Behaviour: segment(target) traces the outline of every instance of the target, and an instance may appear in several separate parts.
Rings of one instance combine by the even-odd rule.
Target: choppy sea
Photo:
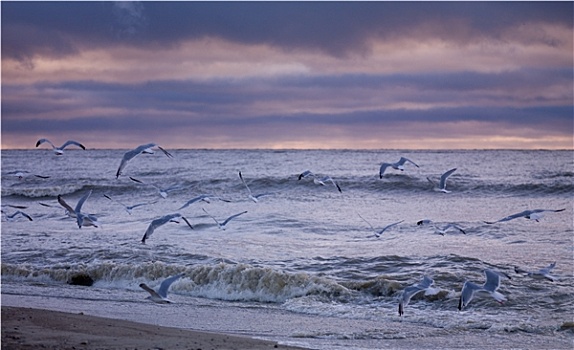
[[[2,295],[12,300],[49,297],[50,307],[64,311],[77,304],[105,315],[121,309],[177,307],[180,312],[188,305],[202,305],[214,309],[233,309],[310,316],[318,321],[337,319],[351,328],[325,332],[306,324],[304,330],[291,323],[288,333],[254,334],[262,326],[247,318],[235,329],[205,324],[207,330],[243,333],[318,348],[356,347],[376,348],[377,340],[387,337],[428,337],[429,331],[390,333],[356,329],[353,323],[369,321],[397,325],[400,321],[454,335],[477,330],[493,334],[515,332],[573,338],[572,334],[558,329],[574,319],[574,230],[573,226],[574,164],[573,151],[489,150],[451,151],[284,150],[169,150],[173,159],[160,152],[139,155],[129,162],[119,179],[115,175],[125,150],[66,150],[61,157],[47,149],[1,151],[1,197],[2,203],[1,248]],[[476,296],[462,312],[456,308],[464,281],[484,283],[484,268],[507,273],[512,279],[502,279],[499,291],[508,299],[502,305],[486,294]],[[56,200],[58,194],[73,207],[88,191],[93,191],[81,210],[98,217],[99,227],[78,227]],[[398,301],[403,289],[420,281],[425,274],[432,277],[438,293],[414,296],[401,318],[397,313]],[[186,275],[171,286],[169,296],[174,304],[153,304],[139,283],[157,287],[163,279],[182,271]],[[178,212],[192,224],[193,231],[183,222],[159,226],[143,245],[140,241],[152,219]],[[563,209],[548,213],[538,221],[521,218],[490,225],[485,224],[528,209]],[[515,272],[514,267],[535,271],[554,262],[556,281],[537,279]],[[304,170],[331,177],[341,187],[316,185],[311,178],[297,179]],[[388,168],[382,179],[378,177],[381,162],[397,162],[403,155],[419,165],[405,164],[405,171]],[[437,192],[426,178],[436,179],[450,168],[458,168],[447,180],[448,193]],[[91,287],[69,284],[77,274],[87,274],[95,281]],[[450,231],[441,236],[436,229],[454,222],[467,232]],[[239,170],[253,194],[269,193],[254,203],[238,175]],[[180,210],[188,200],[201,195],[211,195],[211,202],[198,201]],[[215,223],[242,211],[248,212],[230,221],[223,230]],[[373,230],[398,221],[403,221],[376,238]],[[18,210],[28,213],[33,219],[6,217]],[[163,199],[157,188],[176,187]],[[416,225],[422,218],[432,220],[430,225]],[[123,206],[145,203],[129,212]],[[173,325],[160,319],[143,321]]]

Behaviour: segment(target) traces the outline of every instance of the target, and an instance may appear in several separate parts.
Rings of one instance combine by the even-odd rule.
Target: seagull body
[[[143,237],[141,241],[144,245],[147,239],[152,235],[157,228],[169,222],[180,223],[177,219],[181,217],[192,230],[193,228],[189,221],[185,217],[178,213],[170,214],[154,220],[149,224]]]
[[[19,210],[10,215],[6,214],[2,209],[1,212],[1,213],[5,215],[7,221],[15,221],[17,216],[22,216],[26,218],[30,221],[33,221],[32,217],[26,213],[22,211]]]
[[[379,174],[380,178],[382,178],[385,171],[389,166],[397,170],[404,171],[404,165],[407,161],[408,162],[414,165],[418,168],[419,167],[417,164],[410,160],[404,157],[401,157],[399,161],[395,163],[383,163],[380,167]]]
[[[155,188],[159,193],[161,197],[165,199],[168,195],[169,193],[183,188],[179,185],[173,185],[169,187],[165,188],[160,188],[159,186],[141,181],[141,180],[134,178],[130,176],[129,178],[133,181],[142,184],[151,186]]]
[[[537,222],[542,218],[545,212],[560,212],[565,210],[565,208],[556,210],[552,209],[542,209],[526,210],[516,214],[510,215],[497,221],[491,222],[484,222],[487,224],[492,224],[509,221],[514,219],[523,217],[524,218],[534,220]]]
[[[400,301],[398,311],[400,317],[404,314],[404,309],[408,304],[413,296],[420,292],[425,291],[425,295],[429,294],[436,293],[437,289],[430,287],[434,283],[433,279],[427,276],[424,276],[422,281],[418,283],[408,287],[404,289]]]
[[[445,233],[452,229],[457,230],[463,233],[463,234],[467,234],[466,233],[462,228],[455,224],[451,223],[449,223],[441,228],[437,228],[435,232],[442,235],[443,237],[445,234]]]
[[[50,141],[48,139],[42,138],[37,141],[36,146],[37,147],[44,143],[46,143],[50,144],[53,150],[56,155],[63,155],[63,152],[66,147],[70,145],[74,145],[79,147],[84,150],[85,150],[85,146],[78,142],[73,140],[69,140],[65,142],[62,146],[58,147],[57,147]]]
[[[504,276],[510,279],[508,275],[497,272],[492,270],[486,269],[484,272],[486,279],[485,283],[481,286],[469,281],[465,282],[462,289],[460,298],[459,300],[458,309],[461,310],[468,305],[473,298],[476,292],[486,292],[490,294],[494,299],[500,303],[504,302],[506,299],[502,294],[496,291],[500,285],[500,277]]]
[[[227,224],[233,219],[237,218],[237,217],[246,213],[248,212],[246,211],[245,211],[235,214],[231,216],[226,219],[221,223],[214,217],[210,214],[203,208],[202,209],[203,211],[214,220],[220,229],[225,230]]]
[[[184,273],[181,273],[170,277],[166,279],[161,283],[159,288],[157,292],[153,289],[148,286],[144,283],[141,283],[139,286],[151,295],[145,298],[157,303],[173,303],[167,297],[167,293],[169,288],[173,282],[184,276]]]
[[[548,266],[537,271],[529,271],[521,269],[517,267],[514,268],[516,273],[524,273],[528,275],[530,277],[537,279],[543,279],[541,278],[547,279],[553,282],[558,280],[558,278],[550,274],[551,270],[555,267],[556,263],[555,261]]]
[[[390,224],[378,231],[365,219],[359,214],[358,214],[360,218],[368,224],[374,232],[376,237],[379,238],[386,230],[403,222],[404,220]]]
[[[126,205],[114,199],[108,195],[106,194],[103,195],[103,196],[112,201],[117,203],[123,207],[130,216],[132,214],[132,210],[138,207],[139,207],[155,203],[156,202],[150,203],[139,203],[132,205]]]
[[[457,168],[453,168],[442,174],[438,186],[437,186],[435,182],[428,177],[427,178],[428,181],[432,183],[435,187],[435,191],[437,191],[445,193],[450,193],[451,191],[446,190],[446,181],[449,176],[457,170]]]
[[[147,144],[141,145],[134,149],[126,152],[123,157],[121,161],[120,165],[116,173],[116,178],[118,178],[129,161],[135,157],[140,154],[154,154],[153,148],[157,148],[163,152],[168,158],[173,158],[173,155],[172,155],[164,149],[158,145],[154,143]]]
[[[241,170],[240,172],[239,170],[239,176],[242,182],[246,188],[248,192],[249,197],[253,202],[257,203],[260,197],[266,196],[272,194],[270,193],[262,193],[254,195],[250,189],[242,176]]]

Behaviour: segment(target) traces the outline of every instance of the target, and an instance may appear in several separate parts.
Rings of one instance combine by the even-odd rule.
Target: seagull
[[[445,234],[445,233],[452,229],[458,230],[464,234],[466,234],[466,233],[462,228],[455,224],[451,223],[450,223],[440,228],[436,228],[436,230],[435,232],[442,235],[443,237]]]
[[[166,279],[161,283],[158,291],[157,292],[148,286],[144,283],[141,283],[139,286],[151,295],[145,298],[157,303],[173,303],[167,297],[167,293],[169,288],[173,282],[184,276],[184,273],[181,273],[170,277]]]
[[[150,223],[141,241],[144,245],[147,239],[152,235],[156,228],[165,224],[169,222],[180,223],[176,219],[181,217],[192,230],[193,228],[189,221],[185,217],[178,213],[170,214],[154,220]]]
[[[320,179],[314,178],[314,183],[320,185],[325,186],[327,182],[329,182],[333,184],[337,189],[338,191],[342,193],[342,191],[339,185],[329,176],[324,176],[324,177]]]
[[[555,261],[548,266],[537,271],[532,271],[534,272],[524,270],[518,267],[515,267],[514,269],[516,273],[522,273],[526,274],[530,277],[539,279],[540,278],[544,278],[549,280],[553,282],[558,280],[558,278],[550,274],[551,270],[555,267],[556,263]]]
[[[204,194],[193,198],[188,201],[177,210],[179,210],[183,209],[196,202],[202,201],[210,204],[211,200],[220,200],[226,202],[230,202],[229,200],[223,199],[219,197]]]
[[[418,168],[419,167],[417,164],[410,160],[404,157],[401,157],[399,161],[395,163],[383,163],[381,164],[379,173],[380,179],[382,178],[385,171],[389,166],[397,170],[404,171],[404,165],[407,161],[408,162],[414,165]]]
[[[6,174],[9,175],[16,177],[20,180],[22,180],[28,177],[29,177],[33,176],[38,178],[45,179],[50,178],[50,176],[32,174],[28,171],[17,171],[13,172],[10,172]]]
[[[173,185],[169,187],[165,188],[161,188],[153,184],[147,183],[144,182],[138,179],[134,178],[130,176],[129,178],[133,181],[141,184],[148,185],[149,185],[157,189],[162,198],[167,198],[168,194],[173,191],[181,189],[183,187],[180,185]]]
[[[527,219],[535,220],[537,223],[542,218],[545,212],[560,212],[566,210],[564,208],[555,210],[553,209],[542,209],[526,210],[516,214],[510,215],[497,221],[491,222],[484,221],[487,224],[493,224],[501,222],[509,221],[518,218],[523,217]]]
[[[307,170],[303,172],[298,176],[298,180],[302,180],[301,179],[309,176],[314,177],[315,175],[309,170]]]
[[[404,314],[404,309],[408,304],[412,297],[420,292],[425,291],[425,295],[429,295],[437,292],[439,290],[431,287],[434,282],[433,279],[427,276],[424,276],[422,281],[418,283],[408,287],[404,289],[400,301],[398,311],[400,317]]]
[[[460,298],[459,300],[458,309],[461,310],[468,305],[473,298],[476,292],[487,292],[497,301],[502,304],[506,299],[502,294],[496,291],[500,285],[500,277],[502,276],[506,277],[510,280],[510,276],[489,269],[485,269],[484,272],[486,279],[485,283],[481,286],[469,281],[465,282],[462,289]]]
[[[26,213],[22,211],[19,210],[9,215],[5,212],[2,210],[0,210],[2,214],[4,214],[6,218],[7,221],[14,221],[16,220],[16,216],[22,216],[26,218],[30,221],[33,221],[32,217]]]
[[[235,214],[231,216],[226,219],[221,223],[214,217],[207,212],[203,207],[202,209],[203,211],[215,221],[220,229],[225,230],[227,223],[233,219],[238,217],[239,216],[244,214],[248,212],[246,211],[245,211]]]
[[[446,181],[449,176],[454,172],[458,169],[457,168],[453,168],[441,175],[440,182],[438,186],[439,187],[437,187],[435,182],[428,177],[427,178],[428,181],[432,183],[435,187],[435,191],[439,191],[445,193],[450,193],[451,191],[446,190]]]
[[[250,189],[242,176],[242,174],[240,170],[239,172],[239,176],[240,178],[247,190],[249,195],[249,197],[253,202],[257,203],[259,198],[265,196],[272,194],[270,193],[262,193],[254,195],[252,193]]]
[[[94,215],[84,214],[80,211],[85,201],[89,198],[93,191],[91,190],[83,196],[78,202],[74,210],[74,211],[79,229],[83,226],[91,226],[98,227],[97,223],[97,219]]]
[[[42,138],[37,141],[36,146],[37,147],[43,143],[47,143],[51,145],[53,150],[56,155],[63,155],[63,152],[66,147],[70,145],[74,145],[79,147],[84,150],[86,149],[85,146],[80,143],[76,141],[70,140],[66,141],[62,146],[58,147],[57,147],[50,141],[48,139]]]
[[[378,238],[388,229],[403,222],[404,220],[390,224],[378,231],[365,219],[359,214],[358,214],[360,218],[368,224],[374,232],[376,237]]]
[[[82,197],[78,203],[75,209],[74,209],[68,204],[65,201],[59,194],[57,198],[59,204],[66,209],[66,213],[69,217],[76,218],[77,221],[80,228],[83,226],[93,226],[97,228],[97,217],[91,214],[83,214],[79,211],[81,211],[81,207],[87,198],[91,195],[92,191],[90,190],[87,194]],[[78,213],[80,213],[82,218],[80,223],[80,221]]]
[[[123,157],[121,161],[120,165],[116,173],[116,178],[118,178],[127,164],[128,160],[129,161],[138,155],[143,153],[148,154],[154,154],[153,148],[155,147],[162,151],[168,158],[173,158],[173,155],[168,152],[164,149],[158,145],[154,143],[148,143],[150,144],[141,145],[134,149],[126,152]]]
[[[132,205],[128,206],[114,199],[108,195],[106,194],[103,195],[103,196],[108,199],[112,201],[117,203],[123,207],[130,216],[132,214],[132,210],[138,207],[139,207],[155,203],[156,202],[148,203],[139,203]]]

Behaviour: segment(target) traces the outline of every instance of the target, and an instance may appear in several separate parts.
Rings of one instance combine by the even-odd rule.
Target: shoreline
[[[88,350],[105,349],[220,349],[252,349],[256,350],[271,349],[295,350],[304,348],[282,345],[277,342],[233,335],[206,332],[153,325],[123,320],[86,315],[81,312],[77,314],[43,309],[6,306],[1,306],[1,343],[2,349],[59,349],[63,350],[82,349]]]

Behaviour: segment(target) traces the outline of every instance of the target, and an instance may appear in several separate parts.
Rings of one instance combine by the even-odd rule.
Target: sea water
[[[245,334],[326,349],[338,347],[376,348],[377,339],[407,337],[411,338],[485,330],[494,335],[515,332],[569,337],[557,329],[574,318],[573,229],[574,164],[572,151],[508,150],[437,151],[363,150],[169,150],[173,159],[160,152],[139,155],[129,162],[118,179],[115,175],[125,150],[68,150],[58,157],[51,150],[2,150],[2,210],[8,215],[22,209],[34,219],[7,220],[4,214],[1,228],[2,300],[65,311],[84,310],[98,315],[180,327]],[[457,309],[461,288],[466,280],[482,285],[486,268],[506,273],[499,290],[508,300],[501,305],[486,294],[476,296],[462,312]],[[162,280],[181,271],[186,275],[171,286],[168,296],[175,304],[157,305],[150,302],[138,284],[145,283],[157,289]],[[420,281],[424,275],[432,276],[437,293],[415,296],[405,309],[405,316],[398,316],[398,301],[404,288]],[[81,212],[96,215],[100,227],[80,227],[57,202],[58,195],[73,207],[87,192],[92,191]],[[490,225],[486,223],[529,209],[564,209],[560,212],[550,212],[538,221],[521,218]],[[191,223],[168,223],[157,228],[143,245],[141,239],[152,220],[178,212]],[[217,320],[191,321],[185,307],[199,306],[226,315]],[[536,279],[514,272],[514,267],[535,271],[555,262],[554,281]],[[388,168],[381,179],[378,172],[382,162],[394,163],[404,155],[420,167],[407,163],[404,171]],[[304,170],[311,170],[317,178],[328,175],[340,186],[342,193],[330,183],[318,186],[311,177],[297,179]],[[437,192],[428,178],[437,182],[441,174],[452,168],[458,168],[447,180],[447,193]],[[73,275],[88,274],[94,281],[92,287],[69,285]],[[453,222],[465,230],[438,234],[436,229]],[[188,200],[203,194],[211,196],[211,202],[199,201],[179,210]],[[240,170],[253,195],[267,193],[255,203],[237,174]],[[221,229],[214,222],[247,210]],[[375,231],[397,221],[403,221],[376,238]],[[157,188],[177,187],[163,199]],[[122,205],[144,204],[128,213]],[[416,225],[422,218],[433,221],[428,225]],[[258,318],[258,314],[269,315],[263,325]],[[145,316],[151,308],[155,315]]]

